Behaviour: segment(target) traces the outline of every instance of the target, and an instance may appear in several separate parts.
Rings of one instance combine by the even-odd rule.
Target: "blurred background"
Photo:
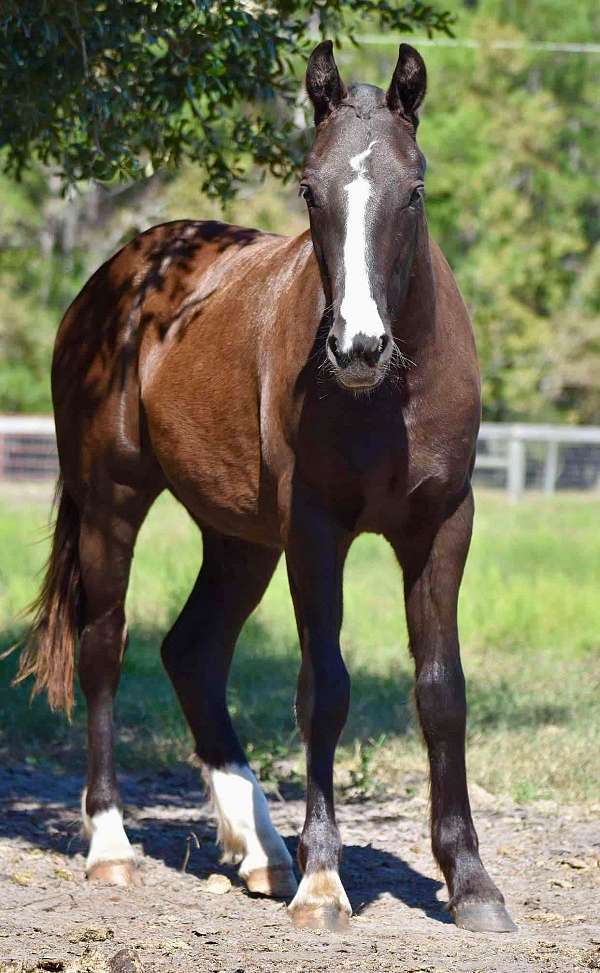
[[[426,205],[431,233],[443,247],[473,316],[483,376],[484,418],[476,475],[478,518],[461,601],[462,636],[470,699],[469,751],[472,779],[487,789],[523,800],[584,801],[597,794],[600,723],[600,235],[598,100],[600,53],[599,5],[581,0],[566,12],[563,0],[473,0],[455,6],[454,38],[408,36],[426,59],[430,85],[418,137],[428,160]],[[0,637],[7,648],[23,629],[19,613],[35,594],[47,549],[45,536],[55,467],[48,366],[57,325],[65,309],[94,269],[134,234],[157,222],[181,218],[220,218],[285,234],[301,233],[308,221],[294,181],[285,185],[253,169],[234,200],[223,206],[202,194],[200,172],[189,163],[170,173],[159,171],[133,184],[85,184],[64,196],[59,179],[41,165],[26,173],[21,182],[0,174]],[[425,763],[410,705],[411,667],[406,650],[400,579],[392,554],[378,538],[367,537],[354,546],[347,567],[344,648],[354,682],[352,713],[344,739],[337,785],[351,796],[423,786]],[[129,600],[130,642],[118,706],[120,766],[169,765],[186,757],[192,746],[157,655],[160,641],[185,600],[201,561],[201,538],[183,510],[165,496],[151,513],[138,544]],[[301,778],[300,746],[291,711],[299,655],[284,571],[280,568],[264,601],[243,632],[233,677],[232,706],[255,767],[269,787]],[[0,699],[0,746],[6,755],[51,767],[79,766],[83,759],[83,706],[78,705],[73,729],[39,700],[29,709],[27,687],[9,689],[15,656],[2,663]],[[398,39],[366,29],[356,32],[361,46],[345,45],[335,54],[343,77],[387,86],[396,60]]]

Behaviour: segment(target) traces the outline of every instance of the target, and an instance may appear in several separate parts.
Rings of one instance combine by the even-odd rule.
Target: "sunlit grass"
[[[571,801],[597,798],[600,740],[600,535],[597,529],[600,501],[586,496],[527,497],[521,505],[510,506],[502,495],[479,495],[476,527],[460,603],[461,632],[470,703],[469,762],[472,778],[490,790],[523,799],[551,797]],[[378,740],[370,767],[383,785],[398,788],[406,771],[425,770],[425,759],[410,704],[412,666],[408,656],[400,574],[392,551],[379,537],[360,537],[349,554],[345,582],[344,653],[353,678],[352,710],[343,741],[340,765],[352,765],[356,741]],[[201,535],[172,499],[162,496],[151,512],[138,541],[128,600],[131,637],[119,698],[119,764],[168,763],[188,755],[192,745],[158,655],[160,642],[190,590],[201,562]],[[281,563],[264,600],[242,634],[232,677],[231,705],[241,735],[259,764],[300,753],[291,709],[298,662],[297,641],[284,567]],[[33,543],[42,533],[48,507],[13,495],[0,501],[0,626],[4,645],[20,628],[16,613],[32,598],[47,548],[44,542]],[[3,750],[17,756],[80,763],[83,757],[82,705],[78,705],[73,729],[39,702],[29,709],[26,690],[0,689]],[[2,664],[3,687],[14,660]]]

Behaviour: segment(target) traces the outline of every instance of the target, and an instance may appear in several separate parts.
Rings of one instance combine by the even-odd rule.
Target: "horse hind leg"
[[[272,824],[266,799],[255,776],[245,761],[226,763],[220,768],[204,765],[203,772],[211,797],[218,828],[218,840],[223,850],[222,861],[239,865],[238,873],[250,892],[280,898],[291,898],[295,893],[297,886],[293,871],[292,859],[281,837]]]
[[[84,831],[89,841],[86,869],[88,879],[126,886],[135,881],[134,853],[123,826],[122,808],[113,760],[113,701],[118,687],[127,634],[124,606],[134,545],[141,524],[158,491],[148,494],[137,493],[129,488],[113,486],[107,495],[91,497],[86,503],[80,526],[79,552],[83,597],[83,627],[81,632],[78,668],[80,684],[86,699],[88,715],[88,761],[87,784],[82,797],[82,812]]]
[[[223,848],[223,860],[238,863],[240,876],[251,892],[285,898],[293,896],[296,888],[291,856],[271,821],[266,799],[250,767],[232,724],[226,701],[227,681],[236,641],[244,622],[260,601],[278,561],[278,551],[205,530],[203,564],[195,585],[182,612],[163,644],[162,657],[191,729],[218,823],[218,838]]]

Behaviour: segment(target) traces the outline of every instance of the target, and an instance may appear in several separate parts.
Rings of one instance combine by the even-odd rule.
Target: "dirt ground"
[[[141,854],[140,886],[132,890],[90,886],[84,879],[83,843],[79,834],[78,803],[81,779],[23,767],[0,771],[0,973],[42,970],[71,973],[136,973],[140,971],[226,973],[325,971],[361,973],[392,970],[404,973],[501,973],[600,970],[600,806],[562,809],[548,802],[523,807],[474,788],[473,800],[484,860],[503,891],[520,931],[510,936],[475,935],[454,928],[443,908],[446,893],[429,853],[426,789],[413,798],[340,804],[338,817],[345,845],[342,877],[355,913],[347,935],[293,930],[283,903],[252,897],[236,881],[234,871],[219,864],[214,828],[195,771],[131,776],[122,780],[129,834]],[[294,795],[272,804],[273,819],[294,851],[303,816],[304,802]],[[205,882],[214,872],[228,875],[234,884],[226,894],[214,894]]]

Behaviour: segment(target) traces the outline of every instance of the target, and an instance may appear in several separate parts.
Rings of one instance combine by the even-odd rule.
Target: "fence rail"
[[[0,480],[25,481],[55,479],[58,474],[58,460],[56,446],[54,423],[52,417],[24,416],[0,416]]]
[[[513,501],[519,501],[526,488],[537,488],[550,495],[558,489],[600,490],[600,427],[586,426],[546,425],[519,423],[482,423],[479,437],[475,473],[476,482],[505,488]],[[54,479],[59,474],[53,418],[46,416],[0,416],[0,480],[23,481]]]
[[[502,471],[504,478],[504,483],[511,500],[518,501],[528,486],[540,487],[546,495],[551,495],[559,488],[584,489],[600,489],[600,427],[513,423],[482,423],[479,437],[475,470],[478,476],[486,471]]]

